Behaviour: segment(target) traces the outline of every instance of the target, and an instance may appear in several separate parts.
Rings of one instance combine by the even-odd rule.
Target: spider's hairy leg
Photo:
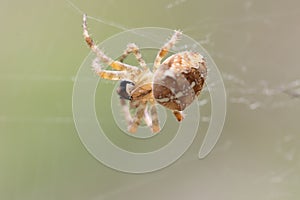
[[[115,71],[103,70],[101,64],[100,65],[99,61],[97,57],[93,62],[92,65],[94,70],[97,75],[104,79],[111,80],[121,80],[127,78],[128,75],[126,71]]]
[[[158,53],[155,59],[153,69],[154,71],[160,66],[161,62],[162,59],[166,56],[169,51],[175,44],[179,39],[179,38],[182,34],[182,32],[178,30],[175,30],[174,33],[170,39],[170,40],[165,43]]]
[[[144,112],[144,120],[148,127],[151,128],[152,126],[152,120],[150,115],[149,114],[148,109],[149,111],[148,107],[148,105]]]
[[[132,43],[131,43],[127,45],[127,47],[122,55],[119,60],[121,62],[123,62],[127,57],[128,56],[129,56],[132,52],[139,63],[140,65],[143,69],[147,69],[146,63],[144,59],[143,59],[139,48],[136,44]]]
[[[132,121],[132,122],[128,128],[128,131],[132,133],[135,133],[137,130],[138,126],[139,126],[141,121],[144,116],[144,114],[146,107],[146,102],[144,102],[140,101],[138,106],[137,109],[135,116]]]
[[[132,73],[134,75],[138,75],[142,72],[141,69],[138,68],[134,66],[132,66],[128,64],[123,63],[119,61],[113,61],[110,65],[112,68],[120,71],[127,71],[128,73]]]
[[[157,108],[155,104],[152,104],[150,109],[152,121],[152,132],[155,133],[159,132],[160,130],[159,121],[158,117]]]
[[[97,73],[101,78],[109,80],[121,80],[126,78],[126,73],[118,71],[114,71],[102,70],[102,71]]]
[[[83,31],[83,35],[86,42],[91,49],[97,56],[101,61],[102,62],[109,65],[112,63],[113,63],[113,59],[112,59],[104,54],[97,46],[94,42],[92,38],[90,36],[87,29],[87,21],[86,23],[87,16],[85,13],[83,16],[83,25],[82,23]]]
[[[110,66],[114,69],[122,71],[125,70],[132,73],[139,74],[141,70],[136,67],[126,64],[122,63],[118,61],[115,61],[111,58],[104,54],[104,52],[100,50],[96,44],[94,42],[92,38],[91,38],[87,29],[87,16],[85,13],[83,16],[83,25],[82,23],[83,31],[83,35],[86,42],[90,48],[97,56],[101,62]]]
[[[122,108],[123,113],[125,117],[126,122],[128,125],[128,126],[132,123],[132,119],[131,115],[129,111],[129,107],[125,99],[121,98],[120,99],[120,104]]]
[[[180,122],[181,121],[184,119],[184,115],[182,111],[180,111],[174,110],[173,113],[175,117],[177,120],[178,121]]]

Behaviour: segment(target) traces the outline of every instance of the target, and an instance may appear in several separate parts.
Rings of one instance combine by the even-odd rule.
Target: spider
[[[136,132],[139,125],[144,121],[151,129],[153,133],[159,132],[160,128],[156,105],[159,104],[171,110],[179,122],[184,119],[183,110],[193,102],[202,90],[207,73],[206,63],[202,55],[196,52],[185,51],[177,53],[167,58],[162,63],[162,60],[179,39],[182,34],[180,31],[175,30],[173,36],[159,49],[151,71],[148,67],[140,52],[139,47],[133,43],[128,44],[126,49],[119,60],[114,60],[101,51],[90,36],[87,29],[86,14],[83,14],[83,35],[86,42],[90,48],[96,55],[96,57],[92,64],[95,71],[101,78],[111,80],[118,80],[120,83],[117,92],[120,97],[120,102],[128,127],[128,131],[132,133]],[[123,62],[130,53],[134,55],[140,66],[140,67],[130,65]],[[115,70],[103,70],[101,63],[108,65]],[[130,108],[134,109],[135,113],[131,115]]]

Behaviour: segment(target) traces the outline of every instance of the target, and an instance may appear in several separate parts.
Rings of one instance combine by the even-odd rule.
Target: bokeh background
[[[300,39],[300,10],[298,1],[245,0],[203,1],[192,0],[128,1],[107,0],[89,1],[39,1],[35,0],[21,1],[5,1],[0,2],[1,40],[0,55],[0,199],[6,200],[65,199],[86,199],[90,200],[107,199],[168,199],[277,200],[295,200],[300,198],[300,130],[299,126],[300,106],[300,69],[299,65]],[[83,41],[81,25],[82,11],[92,17],[89,21],[89,27],[98,43],[117,33],[132,28],[152,26],[179,29],[202,44],[210,54],[218,66],[224,78],[228,97],[227,118],[220,140],[209,156],[202,160],[196,158],[203,138],[201,132],[187,152],[176,162],[168,168],[152,173],[138,175],[122,173],[106,167],[92,157],[83,146],[76,131],[72,115],[72,92],[75,76],[81,64],[90,51]],[[115,128],[115,123],[111,120],[105,122],[105,126]],[[203,118],[203,128],[209,117],[209,112]],[[113,84],[108,83],[107,92],[114,88]],[[100,110],[106,108],[99,103],[96,108]],[[134,148],[135,143],[131,141],[129,148]],[[101,99],[101,94],[97,94],[97,99]],[[137,146],[141,149],[142,145],[137,142]],[[119,143],[126,144],[125,140]]]

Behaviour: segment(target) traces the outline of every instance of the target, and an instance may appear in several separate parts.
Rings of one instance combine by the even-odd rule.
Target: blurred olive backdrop
[[[279,88],[299,87],[300,71],[299,60],[300,44],[299,40],[300,30],[299,22],[300,16],[299,1],[245,0],[204,1],[192,0],[119,1],[115,0],[72,1],[78,8],[101,21],[89,19],[89,26],[98,43],[126,28],[155,26],[181,30],[201,43],[213,57],[224,77],[228,95],[228,111],[225,125],[221,138],[211,154],[203,160],[196,159],[203,135],[199,136],[184,156],[171,166],[157,172],[139,175],[121,173],[106,167],[92,157],[79,140],[72,117],[72,88],[77,71],[89,51],[82,38],[81,13],[68,2],[61,0],[46,1],[42,0],[12,1],[2,0],[0,4],[0,18],[1,24],[0,41],[0,95],[0,200],[7,200],[49,200],[84,199],[88,200],[109,199],[160,199],[259,200],[276,199],[295,200],[300,198],[300,135],[299,121],[300,113],[300,98],[290,96],[294,89],[277,92]],[[115,126],[114,122],[109,122],[111,126]]]

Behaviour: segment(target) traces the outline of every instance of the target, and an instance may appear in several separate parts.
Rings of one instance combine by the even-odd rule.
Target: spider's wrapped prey
[[[179,111],[183,110],[193,102],[195,98],[199,95],[203,87],[207,72],[205,62],[203,58],[199,53],[189,52],[182,52],[172,56],[165,60],[157,70],[154,75],[153,84],[153,95],[156,101],[160,104],[172,110]]]

